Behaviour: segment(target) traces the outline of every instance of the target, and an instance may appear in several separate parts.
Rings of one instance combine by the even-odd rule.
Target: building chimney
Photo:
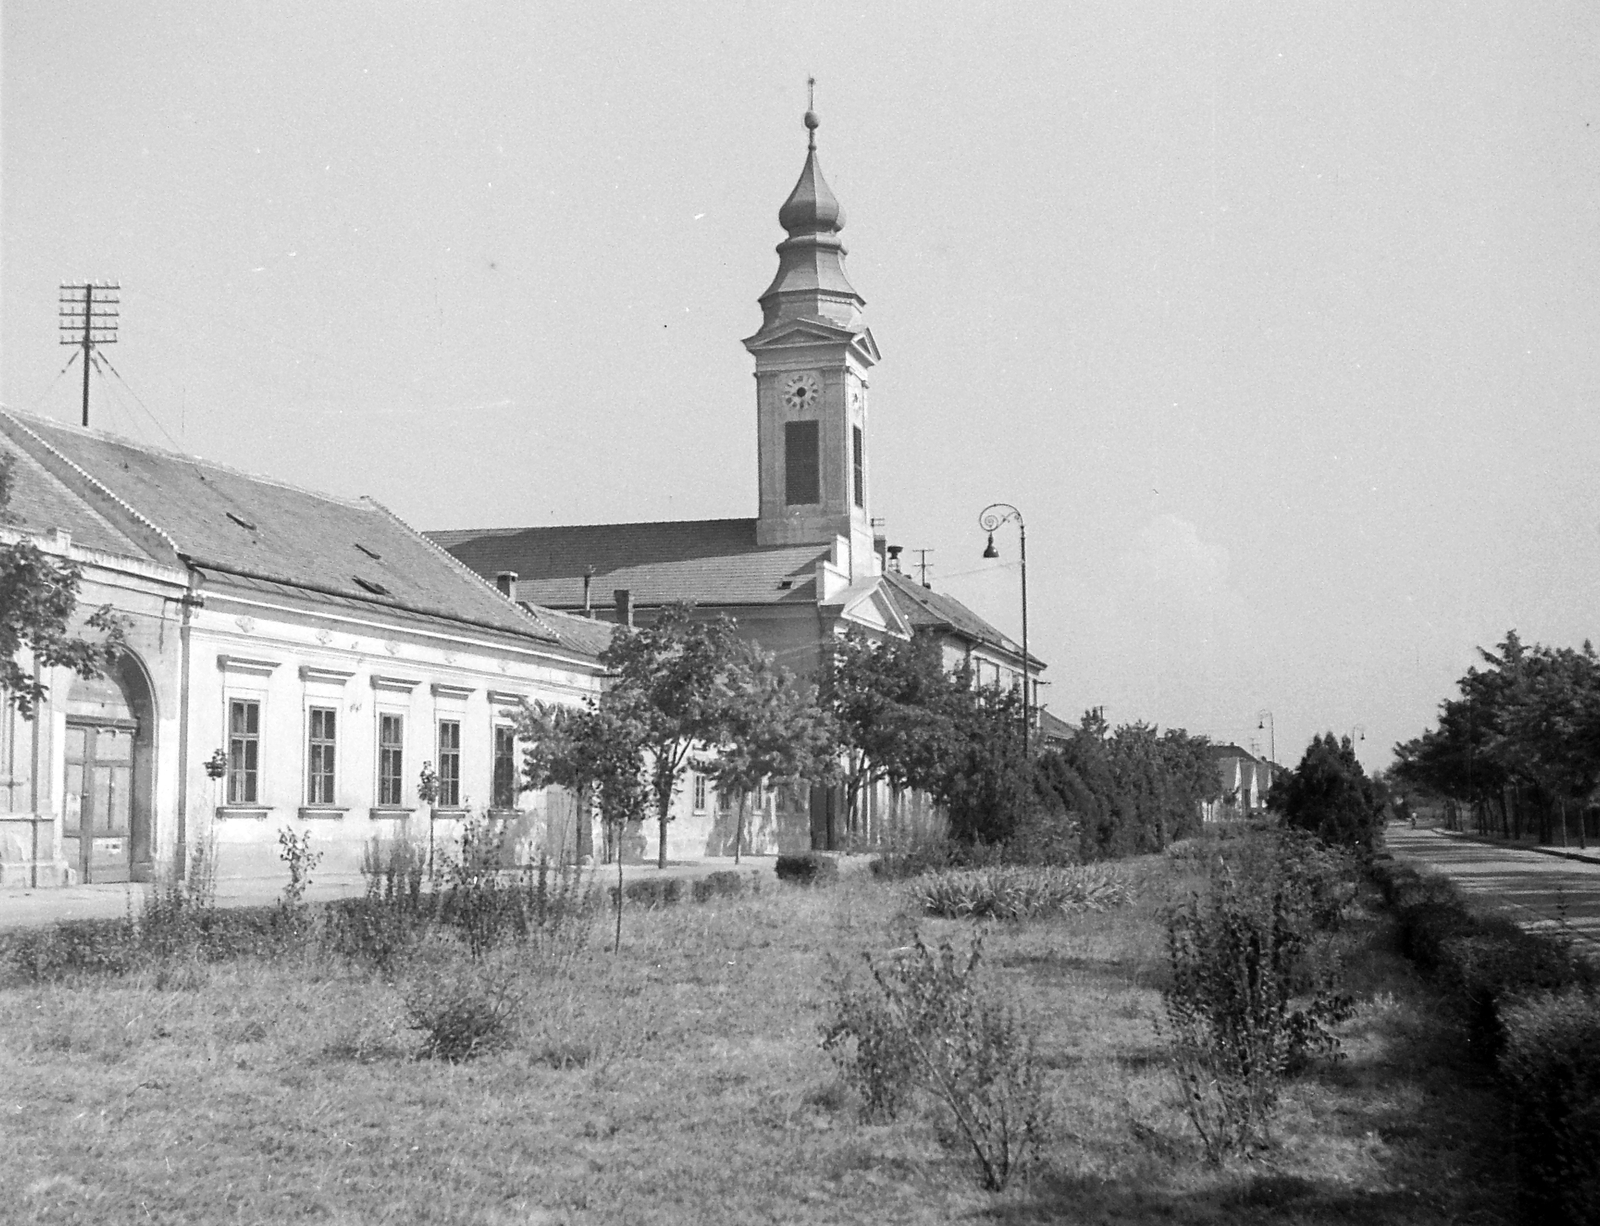
[[[633,612],[630,589],[615,589],[614,594],[616,609],[616,622],[620,625],[633,626]]]
[[[593,618],[591,599],[591,584],[595,571],[593,565],[585,568],[583,579],[583,616]]]
[[[880,566],[880,571],[887,570],[887,538],[882,535],[874,535],[873,542],[874,550],[878,558]]]
[[[905,547],[898,545],[886,546],[887,559],[887,569],[896,573],[901,573],[900,555]]]
[[[501,571],[496,574],[495,585],[502,596],[512,600],[516,600],[516,587],[518,580],[518,573],[514,571]]]

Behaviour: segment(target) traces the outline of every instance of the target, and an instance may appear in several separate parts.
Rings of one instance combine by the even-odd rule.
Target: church
[[[818,117],[807,110],[805,166],[777,217],[787,236],[778,246],[777,274],[760,298],[762,325],[742,343],[754,358],[759,498],[755,518],[433,531],[427,534],[460,561],[522,604],[630,625],[675,602],[691,602],[705,615],[729,614],[744,633],[800,677],[816,677],[829,643],[854,627],[877,637],[907,638],[921,630],[938,635],[947,667],[968,666],[981,684],[1015,685],[1046,667],[1011,639],[953,598],[912,580],[898,568],[898,549],[876,534],[871,510],[869,377],[881,354],[863,315],[865,303],[845,271],[844,210],[823,176],[817,149]],[[782,852],[843,846],[842,798],[819,788],[807,795],[779,792],[768,797],[755,828],[755,851]],[[668,837],[670,856],[726,853],[715,805],[698,778]],[[866,806],[866,840],[875,839],[888,798],[872,797]]]

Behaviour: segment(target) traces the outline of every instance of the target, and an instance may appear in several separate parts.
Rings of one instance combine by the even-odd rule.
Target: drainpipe
[[[181,617],[180,632],[180,702],[178,796],[175,848],[175,874],[178,879],[186,877],[190,758],[189,754],[191,666],[191,631],[193,610],[204,607],[203,577],[191,564],[188,575],[188,589],[180,600]]]

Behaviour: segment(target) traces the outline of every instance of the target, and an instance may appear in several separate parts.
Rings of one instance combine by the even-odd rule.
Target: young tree
[[[22,667],[17,656],[26,648],[40,667],[66,666],[86,678],[104,673],[125,650],[125,621],[106,604],[87,619],[87,626],[103,636],[95,641],[67,633],[75,609],[82,571],[74,561],[45,554],[29,541],[21,540],[10,544],[0,543],[0,694],[25,718],[31,719],[49,688]],[[14,479],[14,457],[0,454],[0,522],[4,521]]]
[[[743,643],[743,683],[730,693],[723,742],[715,760],[708,764],[708,772],[719,793],[736,799],[735,862],[740,862],[749,798],[764,784],[802,780],[816,782],[831,778],[837,769],[832,749],[834,741],[827,717],[795,681],[794,677],[753,644]]]
[[[853,841],[858,824],[860,799],[872,785],[884,780],[899,788],[914,787],[936,790],[952,745],[955,682],[943,672],[938,642],[932,635],[918,634],[912,640],[875,641],[853,629],[830,645],[819,687],[818,703],[831,721],[847,795],[847,836]]]
[[[528,789],[557,784],[595,801],[615,852],[617,877],[614,953],[620,950],[623,897],[622,840],[629,822],[642,821],[650,802],[644,771],[645,729],[624,712],[606,704],[603,698],[580,707],[525,702],[518,717],[518,734],[526,742],[523,777]]]
[[[1269,793],[1268,805],[1282,814],[1289,825],[1313,832],[1325,843],[1345,846],[1370,856],[1381,828],[1386,800],[1379,785],[1366,775],[1355,754],[1350,738],[1340,739],[1330,732],[1313,739],[1297,768],[1280,776]]]
[[[619,629],[600,659],[614,675],[600,705],[643,730],[642,741],[648,752],[649,791],[659,824],[658,867],[667,865],[667,836],[671,801],[686,770],[703,762],[707,753],[725,744],[735,702],[747,684],[747,657],[732,620],[724,615],[708,620],[696,620],[691,604],[668,605],[654,622],[635,629]]]

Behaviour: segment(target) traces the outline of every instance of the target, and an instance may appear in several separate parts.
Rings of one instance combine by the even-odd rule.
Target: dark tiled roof
[[[1252,762],[1263,761],[1247,750],[1232,744],[1215,744],[1207,747],[1207,752],[1216,759],[1242,758]]]
[[[900,572],[886,571],[884,576],[902,614],[914,627],[946,630],[1021,658],[1021,646],[987,622],[954,598],[924,587]],[[1030,653],[1030,667],[1035,670],[1046,666]]]
[[[124,557],[153,560],[152,554],[118,529],[25,451],[13,446],[0,447],[0,454],[12,457],[12,488],[9,502],[0,512],[0,523],[32,534],[45,535],[58,528],[69,533],[73,542],[81,547]]]
[[[597,655],[609,646],[616,624],[573,615],[549,608],[524,603],[523,608],[543,627],[553,633],[561,644],[589,655]]]
[[[112,521],[143,519],[169,538],[182,558],[203,569],[287,584],[307,591],[452,620],[548,642],[557,637],[375,501],[342,499],[239,472],[204,460],[161,451],[101,433],[8,412],[0,413],[0,430]]]
[[[498,529],[434,531],[426,534],[479,574],[490,579],[504,570],[518,573],[518,597],[549,607],[582,608],[584,571],[592,566],[591,601],[596,608],[612,606],[616,589],[628,589],[635,606],[652,606],[685,599],[712,605],[815,603],[815,564],[829,549],[821,544],[763,547],[756,544],[754,519],[729,519]]]
[[[1076,726],[1041,708],[1037,713],[1036,717],[1041,735],[1047,740],[1067,740],[1074,736],[1079,730]]]

